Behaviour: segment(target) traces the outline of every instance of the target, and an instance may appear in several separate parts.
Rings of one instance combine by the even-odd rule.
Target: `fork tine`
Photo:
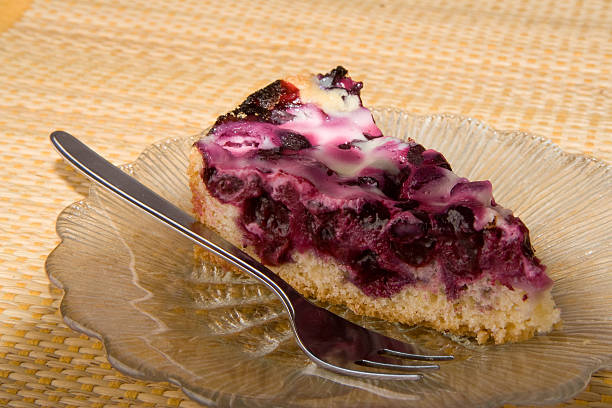
[[[431,365],[408,365],[388,363],[375,361],[365,359],[354,362],[357,364],[363,366],[375,368],[396,370],[403,371],[416,371],[432,369],[437,369],[441,368],[437,364]]]
[[[386,355],[399,358],[422,361],[449,361],[454,359],[454,356],[450,355],[424,355],[408,353],[403,352],[384,348],[379,350],[379,354]]]
[[[423,375],[414,373],[400,372],[378,372],[359,370],[327,364],[323,362],[322,366],[332,371],[340,374],[376,380],[388,380],[411,381],[418,381],[422,379]],[[359,364],[354,364],[357,365],[366,366]]]

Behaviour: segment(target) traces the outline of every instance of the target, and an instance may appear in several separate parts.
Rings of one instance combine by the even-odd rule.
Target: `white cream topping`
[[[395,175],[399,170],[392,156],[390,147],[398,144],[396,139],[381,137],[368,140],[364,133],[376,126],[371,115],[367,109],[360,107],[349,112],[345,112],[341,115],[329,114],[331,112],[323,111],[311,104],[288,110],[291,114],[296,115],[294,119],[279,127],[303,134],[314,147],[313,155],[316,159],[341,176],[350,177],[357,177],[361,171],[369,167],[383,170]],[[341,149],[337,146],[352,143],[354,147],[348,149]]]
[[[345,112],[350,112],[361,107],[360,98],[356,95],[350,95],[345,89],[339,88],[324,89],[320,86],[331,85],[320,82],[315,75],[302,75],[288,78],[285,80],[296,86],[300,91],[300,100],[305,104],[311,103],[317,105],[328,114],[339,115]]]
[[[378,149],[386,143],[380,144],[377,139],[361,143],[357,144],[362,150],[353,154],[358,160],[351,159],[345,160],[341,155],[335,154],[335,148],[331,146],[318,149],[313,156],[328,167],[342,176],[353,178],[358,176],[361,172],[367,168],[379,169],[392,174],[397,174],[399,170],[396,163],[389,157],[389,151]],[[383,140],[383,142],[388,142],[388,140]]]

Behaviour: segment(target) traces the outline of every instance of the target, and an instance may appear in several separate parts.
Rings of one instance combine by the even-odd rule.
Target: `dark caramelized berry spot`
[[[292,84],[283,80],[280,80],[280,84],[282,88],[276,107],[279,108],[284,108],[288,105],[295,102],[299,95],[299,89]]]
[[[280,100],[285,88],[280,80],[277,80],[272,83],[248,96],[246,100],[238,108],[248,114],[251,110],[254,114],[260,108],[268,111],[273,109]]]
[[[423,155],[422,155],[425,150],[423,146],[419,144],[416,144],[411,147],[407,153],[407,158],[408,162],[416,166],[420,166],[423,162]]]
[[[247,119],[253,121],[277,123],[284,123],[292,117],[281,112],[287,105],[295,101],[299,95],[299,90],[291,84],[281,80],[278,80],[272,83],[248,96],[243,103],[234,110],[225,115],[220,116],[215,124],[215,126],[228,122]]]
[[[420,220],[423,224],[424,231],[428,231],[431,230],[431,222],[429,216],[426,212],[418,210],[412,210],[411,212],[413,216]]]
[[[515,218],[519,226],[520,231],[523,233],[523,239],[521,243],[521,250],[525,256],[530,258],[534,258],[535,252],[532,246],[530,239],[530,235],[528,230],[526,226],[522,222],[522,221],[517,218]]]
[[[433,151],[434,150],[429,150],[424,156],[423,164],[432,165],[452,171],[450,164],[449,164],[441,153]]]

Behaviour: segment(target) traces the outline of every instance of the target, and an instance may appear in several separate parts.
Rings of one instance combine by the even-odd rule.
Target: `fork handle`
[[[90,148],[73,136],[63,131],[55,131],[50,136],[51,142],[61,156],[80,172],[97,184],[114,193],[132,205],[145,211],[202,247],[220,256],[256,278],[266,285],[277,294],[293,318],[295,314],[291,300],[303,297],[286,282],[268,268],[240,249],[224,239],[190,215],[176,206],[106,160]]]

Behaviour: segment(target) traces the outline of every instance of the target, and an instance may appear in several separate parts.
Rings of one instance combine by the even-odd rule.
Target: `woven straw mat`
[[[2,223],[0,257],[0,406],[22,407],[197,406],[171,384],[136,381],[115,371],[106,359],[101,343],[68,329],[58,312],[61,292],[50,285],[43,266],[47,255],[58,242],[54,228],[55,218],[63,208],[87,194],[88,183],[68,167],[53,153],[47,138],[52,129],[65,129],[80,137],[116,164],[132,161],[149,143],[169,137],[195,134],[254,89],[281,76],[306,71],[324,72],[340,63],[366,84],[363,95],[366,105],[398,107],[417,113],[447,112],[475,117],[499,129],[521,129],[550,139],[569,152],[584,153],[612,162],[612,1],[430,1],[353,2],[340,0],[243,2],[197,0],[169,2],[154,0],[124,1],[0,0],[0,219]],[[560,405],[600,407],[612,405],[612,371],[599,371],[576,399]]]

